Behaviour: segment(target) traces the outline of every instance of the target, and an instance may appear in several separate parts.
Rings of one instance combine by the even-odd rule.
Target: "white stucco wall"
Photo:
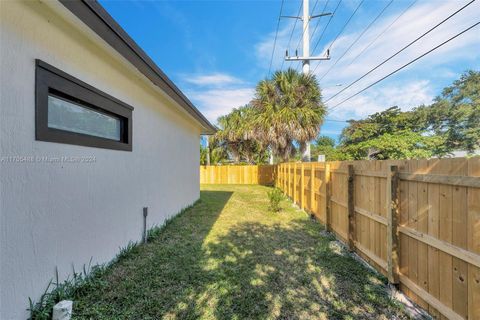
[[[58,3],[45,3],[38,1],[0,1],[0,155],[4,161],[0,165],[0,320],[27,318],[28,296],[37,300],[58,268],[61,278],[71,274],[73,264],[77,271],[93,257],[93,264],[107,262],[113,258],[121,246],[125,246],[130,240],[139,241],[142,230],[142,207],[149,206],[148,225],[161,224],[165,219],[199,198],[199,175],[198,168],[200,127],[182,110]],[[129,152],[36,141],[34,119],[35,59],[40,59],[133,106],[133,152]],[[95,156],[95,163],[5,162],[5,156],[44,156],[48,157],[75,156]]]

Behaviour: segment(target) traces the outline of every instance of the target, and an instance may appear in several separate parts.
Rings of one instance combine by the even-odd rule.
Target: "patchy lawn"
[[[81,290],[74,302],[74,319],[348,319],[371,318],[380,319],[407,318],[401,307],[389,298],[385,286],[386,280],[369,270],[349,256],[334,242],[334,238],[324,234],[322,226],[301,211],[294,209],[286,199],[282,203],[282,211],[278,213],[268,212],[267,188],[260,186],[211,185],[202,187],[201,200],[192,208],[173,219],[149,244],[136,247],[105,272],[88,287]]]

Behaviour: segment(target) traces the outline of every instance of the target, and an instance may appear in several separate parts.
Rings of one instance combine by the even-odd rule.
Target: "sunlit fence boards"
[[[273,185],[275,181],[275,177],[277,166],[273,165],[221,165],[217,166],[200,166],[200,184],[250,184],[269,185]]]
[[[313,215],[350,248],[385,275],[413,300],[439,318],[460,319],[480,319],[480,158],[469,158],[392,161],[366,161],[311,163],[283,163],[276,166],[200,166],[201,183],[230,184],[250,184],[275,185],[302,208]]]
[[[302,163],[284,163],[279,165],[276,185],[301,207],[313,214],[353,250],[365,259],[375,268],[387,276],[391,282],[398,282],[401,289],[413,300],[439,318],[460,319],[480,319],[480,157],[468,159],[464,158],[426,160],[330,162],[320,164]],[[291,167],[297,175],[291,176]]]

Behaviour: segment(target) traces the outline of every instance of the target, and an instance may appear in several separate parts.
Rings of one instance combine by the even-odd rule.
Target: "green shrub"
[[[270,202],[270,210],[274,212],[277,212],[281,210],[281,208],[280,203],[283,198],[283,195],[281,190],[277,188],[275,188],[267,192],[268,197]]]

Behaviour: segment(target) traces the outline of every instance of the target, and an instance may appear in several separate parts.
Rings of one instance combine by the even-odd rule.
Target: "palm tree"
[[[250,131],[255,137],[270,147],[275,156],[281,157],[286,162],[296,151],[295,144],[299,146],[301,153],[305,150],[307,143],[318,136],[326,111],[322,101],[321,91],[314,75],[310,74],[305,75],[292,69],[275,72],[271,79],[262,80],[257,86],[255,96],[251,104],[254,109],[255,115],[254,120],[251,124]]]
[[[235,163],[239,163],[242,158],[251,163],[255,162],[255,159],[259,159],[258,155],[262,155],[262,146],[259,142],[255,140],[251,133],[251,129],[250,125],[253,120],[252,108],[247,105],[242,107],[233,109],[229,114],[219,117],[217,121],[220,128],[215,135],[215,140],[223,144],[233,158]]]
[[[228,160],[228,156],[227,151],[225,146],[213,136],[207,136],[209,148],[204,147],[200,144],[200,165],[207,165],[207,153],[210,152],[210,164],[215,165],[224,161]]]

